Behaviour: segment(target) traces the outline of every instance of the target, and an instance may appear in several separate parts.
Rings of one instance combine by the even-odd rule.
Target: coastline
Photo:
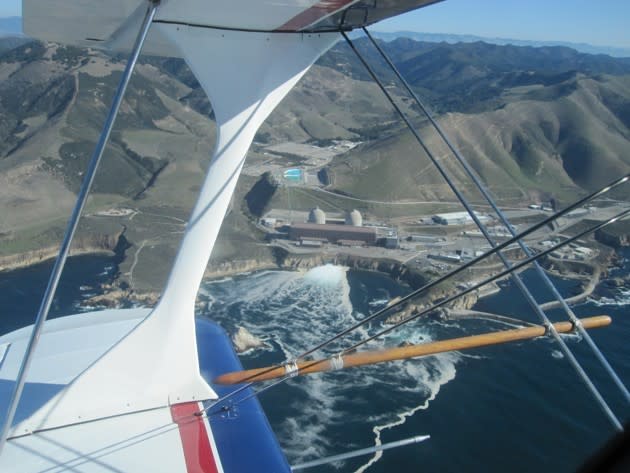
[[[124,253],[128,243],[124,237],[125,229],[123,228],[120,232],[112,234],[89,234],[81,236],[75,239],[69,253],[69,257],[87,255],[110,255],[113,257],[117,257],[122,261],[125,257]],[[58,245],[50,246],[8,255],[0,256],[0,272],[5,272],[14,270],[23,269],[43,263],[55,259],[59,252],[61,241]]]
[[[565,277],[568,279],[578,279],[584,283],[582,292],[580,294],[570,297],[564,299],[567,304],[569,305],[584,301],[590,296],[591,296],[597,286],[601,281],[601,276],[603,272],[601,267],[595,267],[593,275],[589,278],[582,278],[584,277],[577,278],[558,275],[558,277]],[[547,310],[561,307],[561,302],[556,300],[541,304],[542,310]]]
[[[0,272],[8,272],[16,270],[24,269],[53,260],[57,257],[59,251],[59,247],[50,247],[42,249],[29,251],[15,255],[0,257]],[[104,255],[115,256],[116,252],[112,249],[97,247],[84,247],[80,248],[75,248],[70,250],[69,257],[93,255]]]
[[[361,257],[345,253],[339,253],[335,255],[297,255],[286,252],[276,253],[268,258],[213,262],[208,265],[203,278],[210,281],[233,276],[266,270],[276,270],[303,271],[326,264],[346,266],[352,269],[380,272],[414,289],[421,287],[428,282],[427,275],[394,259]],[[575,279],[583,282],[583,289],[580,294],[565,299],[570,304],[581,302],[590,296],[614,263],[615,249],[606,246],[601,249],[599,256],[588,262],[570,262],[553,259],[544,260],[543,266],[548,274],[565,279]],[[125,286],[124,280],[115,278],[112,283],[103,286],[104,293],[85,301],[86,304],[107,307],[116,307],[129,304],[139,304],[149,307],[155,305],[159,297],[159,292],[151,290],[143,291],[135,291]],[[128,244],[124,237],[124,231],[119,234],[100,238],[82,239],[78,247],[71,250],[70,256],[107,255],[118,258],[118,264],[125,259],[125,250]],[[55,258],[59,249],[56,246],[15,255],[0,257],[0,273],[26,268],[40,264]],[[461,303],[457,301],[446,312],[457,316],[460,310],[469,313],[474,301],[496,293],[501,289],[495,283],[474,292],[474,298],[467,297]],[[560,306],[559,301],[551,301],[541,305],[545,311]],[[408,309],[418,309],[424,304],[420,303]],[[445,291],[439,291],[444,297]]]

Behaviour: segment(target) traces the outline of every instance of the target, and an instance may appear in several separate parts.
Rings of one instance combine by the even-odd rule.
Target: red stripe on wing
[[[277,31],[298,31],[308,26],[346,6],[357,0],[321,0],[321,1],[302,12],[277,29]]]
[[[195,402],[171,405],[171,414],[173,420],[178,426],[188,473],[219,473],[214,455],[211,447],[208,433],[202,416],[194,415],[200,412],[200,408],[199,403]]]

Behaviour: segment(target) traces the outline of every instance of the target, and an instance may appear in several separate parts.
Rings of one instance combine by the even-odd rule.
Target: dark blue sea
[[[487,472],[571,472],[614,433],[610,424],[552,341],[545,339],[339,372],[293,379],[260,395],[260,400],[291,464],[426,433],[432,438],[424,443],[311,470],[321,472],[390,472],[394,471]],[[211,317],[231,332],[242,325],[267,342],[267,347],[242,355],[244,366],[253,367],[290,358],[382,306],[391,298],[410,290],[381,274],[327,266],[304,272],[265,271],[204,283],[199,295],[201,317]],[[616,288],[603,281],[592,298],[574,308],[578,315],[607,314],[613,316],[612,326],[591,332],[593,337],[626,384],[630,386],[630,287]],[[33,322],[51,265],[44,264],[0,274],[0,330],[2,334]],[[70,259],[53,307],[53,317],[88,310],[80,302],[99,291],[99,284],[110,281],[118,271],[114,260],[106,257],[84,256]],[[394,346],[406,341],[419,342],[512,327],[510,323],[476,319],[451,321],[423,319],[370,345],[374,348]],[[630,418],[630,409],[576,336],[564,337],[618,415],[627,422]],[[504,284],[500,292],[479,302],[476,309],[534,320],[529,308],[511,284]],[[525,272],[525,279],[540,302],[550,298],[533,273]],[[620,252],[621,265],[609,273],[609,278],[630,273],[630,250]],[[334,347],[334,351],[383,327],[379,321]],[[577,281],[554,279],[566,296],[579,290]],[[558,320],[563,316],[555,310],[550,316]]]

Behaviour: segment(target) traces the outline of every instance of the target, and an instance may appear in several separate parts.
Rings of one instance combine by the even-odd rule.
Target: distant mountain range
[[[580,53],[573,49],[559,46],[527,47],[508,45],[502,46],[481,42],[452,44],[448,43],[423,42],[404,37],[400,37],[382,44],[384,49],[408,81],[437,113],[454,112],[476,113],[503,107],[506,103],[504,92],[512,87],[541,85],[546,87],[563,83],[579,74],[601,74],[630,75],[630,58],[614,58],[609,56]],[[338,43],[316,63],[337,70],[353,78],[366,81],[372,80],[365,69],[345,43]],[[379,60],[378,54],[366,39],[357,39],[354,44],[368,60],[382,80],[391,81],[392,76],[385,64]],[[549,99],[553,100],[571,92],[569,86],[565,91]]]
[[[597,46],[585,43],[579,43],[556,41],[543,41],[523,40],[504,38],[482,37],[480,36],[460,34],[449,34],[427,33],[408,31],[386,32],[375,31],[371,33],[376,37],[388,41],[403,37],[425,42],[468,43],[481,41],[492,44],[503,45],[528,46],[536,47],[547,46],[561,46],[571,48],[583,53],[594,54],[604,54],[616,57],[630,57],[630,49],[608,46]]]

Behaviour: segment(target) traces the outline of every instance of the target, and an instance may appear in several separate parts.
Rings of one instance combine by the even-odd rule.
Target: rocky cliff
[[[387,317],[386,324],[396,324],[411,317],[415,316],[447,298],[453,296],[462,290],[454,288],[448,290],[443,289],[433,290],[428,296],[421,298],[422,303],[411,304],[407,304],[399,311]],[[442,318],[447,317],[447,310],[469,310],[476,304],[479,298],[479,291],[473,291],[445,305],[444,308],[439,308],[431,311],[424,315],[428,317],[437,317]]]
[[[70,252],[70,256],[76,256],[86,254],[97,254],[101,253],[110,254],[115,254],[120,244],[124,231],[113,234],[89,234],[74,239]],[[0,256],[0,271],[12,270],[41,263],[48,260],[56,258],[59,251],[60,240],[58,245],[55,245],[15,254]]]
[[[630,221],[623,221],[617,222],[595,232],[595,238],[600,242],[614,248],[618,248],[630,245]]]
[[[420,287],[428,282],[426,276],[397,261],[383,258],[371,258],[341,253],[332,256],[322,255],[304,256],[293,255],[282,249],[276,247],[275,255],[277,267],[289,270],[306,270],[326,264],[333,264],[348,267],[352,269],[357,269],[382,272],[387,274],[394,279],[408,285],[414,289]]]

